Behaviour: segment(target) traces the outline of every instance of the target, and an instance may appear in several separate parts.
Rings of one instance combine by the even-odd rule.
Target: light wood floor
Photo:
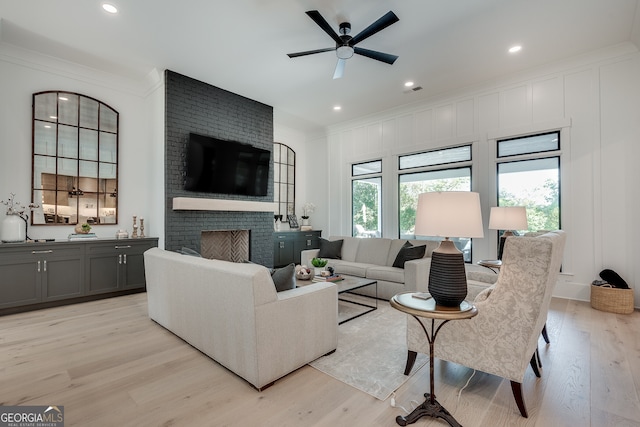
[[[392,426],[402,410],[354,389],[308,366],[304,367],[280,380],[261,393],[147,318],[145,293],[117,298],[8,316],[0,317],[0,405],[64,405],[66,426]],[[531,372],[525,380],[524,390],[530,416],[527,420],[520,416],[513,399],[508,381],[478,372],[458,399],[458,392],[472,373],[465,367],[436,361],[436,393],[440,402],[465,426],[640,426],[640,311],[627,316],[593,311],[588,303],[554,299],[547,323],[552,342],[548,347],[540,339],[540,352],[543,364],[542,378],[538,380]],[[410,409],[412,400],[420,401],[428,386],[428,366],[425,366],[397,391],[396,403]],[[423,418],[415,426],[444,426],[443,421]]]

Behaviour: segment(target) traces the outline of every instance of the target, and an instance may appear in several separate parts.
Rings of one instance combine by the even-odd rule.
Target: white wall
[[[555,295],[589,301],[590,284],[604,267],[615,269],[632,287],[640,278],[639,256],[640,224],[635,219],[639,206],[637,185],[640,175],[637,163],[640,156],[640,56],[634,45],[625,44],[579,58],[568,60],[484,86],[465,90],[429,101],[331,127],[324,142],[329,158],[340,160],[327,163],[327,180],[329,184],[325,223],[329,226],[325,234],[349,236],[351,228],[350,201],[350,163],[383,158],[383,236],[397,238],[397,158],[400,154],[470,142],[474,143],[473,186],[481,195],[484,223],[487,227],[490,207],[496,205],[495,174],[495,139],[557,129],[561,130],[562,168],[561,185],[562,207],[562,228],[569,232],[562,275]],[[474,259],[495,257],[495,233],[485,229],[486,239],[474,239]],[[640,305],[640,284],[636,288],[636,306]]]
[[[122,228],[132,231],[132,214],[145,217],[145,234],[149,236],[159,236],[163,233],[162,209],[158,209],[157,197],[162,191],[162,180],[158,181],[158,161],[156,149],[163,141],[163,132],[157,133],[162,125],[158,123],[157,113],[152,106],[162,102],[162,96],[155,95],[146,100],[151,89],[156,90],[157,82],[134,81],[30,52],[5,43],[0,43],[0,146],[0,199],[5,200],[11,192],[16,193],[16,200],[27,204],[31,199],[32,93],[48,90],[62,90],[79,93],[95,98],[109,105],[120,113],[118,212],[119,224],[97,226],[92,229],[101,237],[114,237],[117,229]],[[35,239],[54,238],[65,239],[75,226],[40,226],[29,226],[29,236]]]

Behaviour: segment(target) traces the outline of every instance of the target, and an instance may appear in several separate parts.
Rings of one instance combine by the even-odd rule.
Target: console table
[[[83,241],[68,241],[9,243],[0,243],[0,315],[43,308],[144,291],[145,285],[143,253],[149,248],[158,246],[158,238],[139,238],[137,239],[99,239]]]
[[[430,416],[434,418],[440,418],[446,421],[453,427],[462,427],[448,411],[435,399],[434,384],[434,349],[436,336],[442,326],[452,320],[468,319],[477,315],[477,308],[471,303],[464,301],[459,306],[454,308],[437,306],[434,299],[430,297],[426,299],[422,298],[423,293],[405,292],[393,296],[390,301],[390,305],[394,308],[411,315],[419,322],[429,343],[430,385],[430,392],[423,395],[427,399],[407,416],[399,416],[395,419],[398,425],[403,426],[415,422],[423,416]],[[431,327],[429,331],[418,317],[431,319]],[[442,320],[436,328],[435,319]]]

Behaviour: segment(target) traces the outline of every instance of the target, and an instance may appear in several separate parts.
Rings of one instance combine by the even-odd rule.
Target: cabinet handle
[[[32,254],[42,254],[53,253],[53,250],[39,250],[35,251],[32,251]]]
[[[280,242],[279,246],[282,250],[285,246],[285,243],[284,242]]]
[[[41,261],[37,261],[37,272],[40,273],[41,271]]]
[[[279,239],[284,239],[288,236],[278,236]]]
[[[127,249],[132,247],[130,245],[126,245],[120,246],[116,245],[115,248],[116,249]]]
[[[120,254],[118,255],[119,261],[118,259],[119,264],[122,264],[122,254]]]
[[[306,245],[309,246],[313,245],[312,244],[311,241],[312,243],[311,239],[309,239],[306,241]]]
[[[127,262],[127,254],[124,254],[124,262],[123,262],[126,266]]]
[[[47,260],[44,260],[44,272],[48,271],[47,270]]]

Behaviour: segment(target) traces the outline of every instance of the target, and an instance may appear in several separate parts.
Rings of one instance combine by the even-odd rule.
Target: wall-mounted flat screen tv
[[[268,187],[270,155],[270,151],[233,141],[228,141],[191,133],[189,137],[186,159],[186,171],[185,190],[199,192],[257,196],[266,196]]]

